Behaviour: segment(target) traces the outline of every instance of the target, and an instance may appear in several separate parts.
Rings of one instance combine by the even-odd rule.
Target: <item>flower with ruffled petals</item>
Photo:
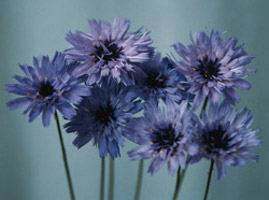
[[[82,102],[77,107],[77,115],[68,123],[65,126],[67,132],[76,132],[77,136],[73,143],[76,147],[80,148],[91,140],[93,140],[93,144],[98,147],[100,157],[105,157],[109,153],[112,158],[120,156],[119,146],[123,146],[124,142],[123,136],[128,132],[128,124],[133,115],[140,111],[142,109],[142,105],[139,100],[135,100],[138,96],[133,92],[126,88],[123,84],[111,83],[108,85],[106,81],[101,86],[95,85],[91,90],[92,96],[84,97]]]
[[[250,126],[253,120],[253,116],[247,108],[238,111],[232,107],[226,100],[219,105],[213,104],[209,105],[208,114],[203,111],[201,119],[196,116],[195,119],[197,125],[194,131],[194,136],[193,141],[199,145],[199,154],[196,155],[190,158],[190,162],[193,163],[198,162],[202,158],[213,159],[217,169],[219,178],[224,178],[226,175],[226,165],[239,166],[244,165],[246,161],[257,161],[257,156],[255,152],[253,152],[252,148],[259,146],[261,143],[260,139],[255,135],[257,131],[250,128]]]
[[[141,29],[135,32],[129,32],[130,22],[125,19],[115,18],[112,25],[105,21],[89,20],[90,32],[86,33],[78,31],[75,33],[67,33],[66,40],[74,46],[66,50],[67,59],[71,61],[78,61],[82,64],[76,69],[74,74],[77,75],[88,74],[87,84],[89,85],[100,82],[103,77],[111,79],[116,79],[120,78],[125,85],[131,85],[134,81],[134,73],[141,73],[137,65],[139,63],[148,60],[153,51],[153,48],[149,46],[152,42],[149,36],[149,31],[141,34]]]
[[[136,82],[135,86],[137,93],[142,99],[146,101],[153,100],[157,101],[161,98],[164,102],[168,101],[180,103],[181,101],[186,99],[191,100],[193,96],[186,92],[187,85],[186,84],[186,79],[173,65],[167,57],[161,60],[161,56],[158,52],[152,59],[148,61],[141,64],[140,67],[145,73],[145,76],[141,75],[142,76],[136,76]]]
[[[252,69],[248,69],[244,67],[253,59],[244,51],[242,44],[241,46],[236,46],[237,42],[236,38],[230,38],[226,41],[223,41],[219,32],[212,30],[210,35],[208,35],[204,32],[198,32],[191,36],[192,44],[185,46],[179,42],[173,45],[176,52],[182,57],[182,61],[174,61],[180,70],[188,79],[191,85],[188,91],[197,95],[194,100],[193,109],[197,108],[201,103],[205,97],[209,97],[209,102],[216,103],[222,93],[232,104],[239,102],[239,97],[234,88],[245,89],[250,89],[250,84],[243,79],[246,77],[245,72],[256,71]]]
[[[190,120],[191,114],[188,110],[187,101],[183,101],[176,109],[175,104],[167,104],[167,110],[160,110],[154,101],[146,105],[144,117],[138,118],[133,120],[130,126],[132,127],[131,135],[126,136],[131,140],[140,145],[128,152],[128,154],[132,160],[139,159],[152,159],[148,171],[152,175],[159,170],[161,166],[167,163],[169,174],[173,175],[179,167],[185,168],[186,157],[186,153],[193,155],[197,152],[197,146],[191,143],[191,134],[192,132]]]
[[[20,83],[16,84],[10,84],[6,85],[6,91],[23,96],[7,102],[7,105],[11,110],[23,107],[28,106],[23,113],[25,114],[29,112],[29,122],[34,121],[42,112],[42,121],[44,126],[48,126],[50,123],[51,115],[54,114],[56,109],[60,111],[66,119],[70,119],[77,113],[71,104],[74,103],[76,104],[80,102],[82,96],[88,96],[90,91],[88,87],[79,85],[83,80],[83,78],[74,78],[71,74],[72,69],[77,66],[75,62],[67,65],[63,54],[56,52],[51,62],[47,56],[33,57],[33,63],[34,67],[25,64],[20,66],[25,75],[25,76],[14,75],[14,78]]]

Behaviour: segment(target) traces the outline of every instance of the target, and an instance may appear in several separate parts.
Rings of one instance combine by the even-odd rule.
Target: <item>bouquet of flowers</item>
[[[26,64],[19,65],[25,76],[13,75],[18,83],[6,85],[6,91],[21,96],[6,103],[11,110],[26,107],[23,114],[29,114],[29,122],[33,121],[41,114],[44,127],[49,126],[52,114],[56,120],[62,153],[70,194],[70,199],[75,200],[75,194],[72,183],[59,120],[58,111],[66,121],[64,127],[67,133],[76,133],[73,143],[78,149],[92,141],[98,149],[101,160],[100,179],[100,200],[104,200],[105,170],[105,157],[109,156],[110,174],[108,199],[114,199],[114,159],[120,157],[120,148],[123,147],[126,139],[138,145],[127,153],[131,160],[140,160],[134,199],[139,199],[141,189],[144,160],[149,158],[151,161],[147,171],[153,176],[163,165],[167,164],[169,175],[177,175],[174,193],[171,199],[177,199],[188,165],[197,163],[202,159],[207,159],[210,163],[207,182],[205,188],[203,199],[207,199],[213,168],[217,168],[217,175],[219,179],[226,178],[226,166],[239,166],[244,165],[246,161],[257,161],[257,156],[253,148],[261,144],[260,138],[256,136],[257,130],[251,128],[253,117],[248,109],[237,110],[234,105],[239,102],[239,96],[235,89],[250,89],[250,85],[246,80],[246,72],[252,72],[256,70],[244,67],[254,59],[246,53],[242,45],[238,46],[236,38],[222,39],[222,33],[214,30],[208,33],[202,31],[191,34],[191,42],[188,46],[178,42],[172,45],[176,52],[163,57],[151,46],[153,42],[149,35],[149,31],[143,32],[142,28],[133,32],[129,31],[130,21],[116,17],[112,24],[105,21],[89,20],[90,32],[77,31],[68,33],[65,38],[71,45],[62,53],[56,51],[52,59],[47,56],[33,57],[33,66]]]

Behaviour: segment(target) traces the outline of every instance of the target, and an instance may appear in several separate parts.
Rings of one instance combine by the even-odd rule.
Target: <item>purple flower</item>
[[[226,101],[223,101],[220,105],[214,104],[209,105],[208,116],[204,111],[202,114],[202,119],[195,116],[197,124],[196,128],[194,130],[194,137],[193,141],[199,145],[199,154],[196,155],[190,158],[190,162],[193,163],[198,162],[202,158],[213,159],[217,168],[219,178],[224,178],[226,175],[226,165],[241,166],[245,164],[246,160],[251,161],[256,161],[257,159],[256,153],[252,151],[252,148],[260,145],[261,143],[260,139],[255,135],[257,131],[250,128],[250,126],[253,120],[253,116],[247,108],[245,108],[239,112],[235,109]]]
[[[78,31],[75,33],[67,33],[66,40],[74,46],[66,50],[67,59],[71,61],[78,61],[82,63],[75,71],[74,75],[79,75],[88,74],[87,84],[91,85],[100,82],[103,77],[106,77],[110,79],[116,79],[120,78],[122,82],[126,85],[134,84],[134,73],[141,73],[137,65],[139,63],[148,60],[153,51],[153,48],[149,46],[152,42],[149,36],[149,31],[142,34],[140,29],[135,32],[129,32],[130,21],[123,19],[115,18],[112,25],[105,21],[89,20],[90,32],[86,33]]]
[[[152,102],[146,105],[144,117],[134,119],[130,126],[132,128],[131,134],[126,137],[140,145],[128,152],[128,154],[132,160],[139,159],[152,159],[148,170],[152,175],[159,170],[161,166],[167,163],[169,174],[173,175],[179,167],[185,168],[186,157],[186,153],[193,155],[197,152],[197,145],[190,143],[191,139],[192,127],[190,123],[191,115],[190,111],[188,111],[187,101],[183,101],[176,109],[175,104],[167,104],[167,111],[158,108],[157,104]]]
[[[76,147],[80,148],[91,140],[93,140],[93,144],[98,147],[100,157],[104,157],[109,153],[112,158],[120,156],[119,146],[123,146],[124,142],[123,136],[128,132],[128,124],[133,115],[142,110],[142,105],[139,100],[135,100],[137,95],[121,84],[113,83],[108,84],[104,82],[101,87],[96,84],[91,90],[92,96],[84,97],[82,102],[77,107],[77,115],[68,123],[65,126],[67,132],[76,132],[77,136],[73,143]]]
[[[8,84],[5,89],[6,91],[23,96],[7,102],[7,106],[12,110],[26,106],[28,106],[23,113],[25,114],[29,112],[29,122],[34,121],[40,114],[42,111],[42,121],[44,126],[49,126],[51,116],[57,108],[62,113],[65,118],[70,119],[77,113],[71,105],[73,103],[79,103],[81,99],[81,96],[88,96],[90,91],[88,87],[79,85],[83,80],[83,78],[75,78],[70,75],[71,70],[76,67],[75,63],[67,65],[63,54],[56,52],[51,62],[47,56],[34,57],[33,60],[34,67],[25,64],[20,66],[25,75],[25,76],[14,75],[14,78],[20,83],[16,84]]]
[[[182,61],[175,61],[181,72],[188,78],[191,85],[188,91],[192,93],[196,93],[193,106],[195,110],[201,103],[205,97],[209,97],[210,102],[215,103],[219,100],[220,94],[222,94],[233,104],[239,101],[239,97],[234,88],[245,89],[250,89],[250,84],[243,79],[246,77],[245,72],[256,71],[252,69],[248,69],[243,66],[247,65],[252,59],[252,57],[248,56],[244,50],[242,45],[236,47],[237,40],[234,38],[230,38],[226,41],[221,40],[221,34],[217,31],[212,30],[210,35],[208,35],[204,32],[198,32],[191,36],[192,44],[185,46],[179,42],[173,45],[176,52],[182,57]]]
[[[192,100],[192,95],[186,92],[187,85],[186,84],[186,78],[179,72],[177,68],[175,68],[168,58],[160,59],[161,56],[158,52],[152,59],[148,61],[141,64],[140,67],[145,73],[145,76],[137,76],[136,81],[135,87],[138,94],[142,99],[146,101],[153,100],[157,101],[161,98],[164,102],[168,101],[180,103],[183,100]]]

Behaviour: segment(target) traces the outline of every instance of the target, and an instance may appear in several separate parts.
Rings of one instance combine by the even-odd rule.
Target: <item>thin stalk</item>
[[[70,173],[68,163],[65,149],[64,144],[64,143],[61,130],[60,125],[59,119],[56,111],[55,110],[54,117],[56,122],[58,133],[62,154],[65,170],[68,183],[69,191],[70,194],[70,198],[71,200],[75,200],[75,198],[72,182]]]
[[[200,116],[201,119],[202,115],[203,111],[205,111],[207,106],[208,101],[208,97],[206,97],[203,103],[203,105],[199,116]]]
[[[99,193],[100,200],[104,200],[104,191],[105,175],[105,159],[103,156],[101,159],[101,168],[100,183],[100,195]]]
[[[182,170],[180,171],[182,171],[180,177],[180,182],[178,192],[180,191],[182,184],[183,181],[186,174],[188,168],[188,164],[186,164],[186,167]],[[187,159],[188,161],[188,156]]]
[[[173,198],[173,200],[177,200],[178,195],[181,183],[180,185],[181,170],[181,169],[180,167],[177,172],[177,176],[175,188]]]
[[[139,162],[139,167],[137,175],[136,190],[134,198],[134,200],[139,200],[141,189],[142,185],[143,171],[144,160],[142,158]]]
[[[214,165],[214,161],[215,160],[211,159],[210,167],[208,173],[208,177],[205,191],[203,200],[206,200],[207,198],[210,185],[212,174]]]
[[[109,184],[108,199],[110,200],[114,200],[114,161],[112,157],[110,157],[110,161],[109,172]]]
[[[183,181],[188,167],[188,163],[186,163],[186,166],[184,170],[183,168],[181,175],[181,179],[179,187],[179,192],[181,188],[181,186]],[[199,115],[201,119],[202,116],[202,112],[206,110],[207,105],[208,101],[208,97],[206,97],[203,103],[202,108],[200,114]],[[187,161],[189,157],[190,156],[187,156]]]

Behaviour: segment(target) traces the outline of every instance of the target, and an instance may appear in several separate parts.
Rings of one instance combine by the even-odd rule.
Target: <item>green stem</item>
[[[139,161],[139,167],[137,177],[136,188],[135,197],[134,195],[134,200],[139,200],[141,189],[142,185],[143,171],[144,160],[143,159]]]
[[[173,198],[173,200],[177,200],[178,195],[180,187],[181,183],[180,185],[180,180],[181,174],[180,176],[181,170],[180,169],[182,168],[179,168],[177,172],[177,176],[175,188]]]
[[[73,188],[71,178],[70,172],[69,170],[67,158],[65,149],[63,139],[61,130],[60,125],[59,119],[56,111],[55,110],[54,119],[55,117],[58,133],[58,134],[60,142],[62,154],[65,170],[68,183],[69,188],[70,198],[71,200],[75,200],[75,197]]]
[[[205,111],[207,106],[208,101],[208,97],[206,97],[203,103],[203,105],[199,116],[200,116],[201,119],[202,115],[203,111]]]
[[[101,159],[101,169],[100,184],[100,196],[99,194],[100,200],[104,200],[104,190],[105,174],[105,159],[103,156]]]
[[[179,191],[180,191],[184,178],[188,167],[188,163],[186,163],[186,166],[184,170],[183,168],[181,175],[181,179],[179,187]],[[207,105],[208,101],[208,97],[206,97],[203,103],[201,111],[199,117],[200,115],[200,119],[202,116],[202,112],[206,110]],[[189,155],[188,157],[187,155],[187,161],[188,159]]]
[[[186,174],[188,168],[188,164],[186,164],[186,167],[182,170],[180,171],[182,171],[180,177],[181,180],[180,181],[179,187],[178,191],[180,191],[182,184],[183,181]],[[188,156],[187,159],[188,161]]]
[[[112,157],[110,157],[110,161],[109,174],[109,184],[108,199],[110,200],[114,200],[114,161]]]
[[[207,198],[210,185],[212,174],[214,165],[214,161],[212,158],[210,165],[210,167],[208,173],[208,177],[205,191],[203,200],[206,200]]]

